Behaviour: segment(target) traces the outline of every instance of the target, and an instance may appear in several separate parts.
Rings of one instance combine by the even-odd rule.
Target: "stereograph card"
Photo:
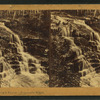
[[[64,4],[53,5],[47,4],[49,5],[0,5],[0,96],[56,96],[89,95],[100,95],[100,5],[94,4],[83,4],[85,5],[79,4],[68,4],[70,5]]]

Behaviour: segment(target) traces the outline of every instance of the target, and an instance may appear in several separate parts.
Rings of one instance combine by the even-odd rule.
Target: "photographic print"
[[[48,47],[49,29],[49,11],[41,10],[0,10],[0,79],[0,87],[48,87],[49,82],[48,67]]]
[[[52,71],[51,78],[51,86],[54,87],[100,87],[100,35],[99,37],[100,29],[100,10],[57,10],[55,11],[51,11],[51,30],[52,48],[52,61],[51,59],[52,64],[51,73]]]
[[[70,4],[68,5],[1,5],[0,8],[0,95],[3,96],[71,96],[88,95],[90,96],[95,95],[100,95],[100,5],[81,5],[83,4],[75,5]]]

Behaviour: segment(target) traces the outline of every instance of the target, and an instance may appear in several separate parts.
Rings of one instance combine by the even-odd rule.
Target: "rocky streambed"
[[[51,15],[51,19],[52,21],[51,25],[52,39],[52,61],[53,65],[51,69],[52,71],[51,75],[52,85],[50,86],[61,87],[99,87],[100,85],[99,81],[100,79],[100,38],[99,33],[98,33],[91,28],[91,27],[86,24],[84,20],[75,19],[59,16],[55,15]]]

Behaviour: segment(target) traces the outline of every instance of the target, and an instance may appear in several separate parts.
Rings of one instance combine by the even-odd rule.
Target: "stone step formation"
[[[52,82],[53,86],[72,87],[79,87],[90,86],[90,80],[94,78],[93,76],[98,73],[100,73],[100,59],[99,61],[100,53],[100,39],[98,33],[96,32],[87,25],[86,26],[85,22],[81,22],[81,19],[78,23],[78,19],[77,21],[74,21],[74,18],[72,22],[68,21],[62,21],[64,20],[64,16],[63,18],[59,16],[58,18],[57,15],[52,15],[52,19],[53,25],[51,25],[52,39],[53,43],[52,41],[53,46],[55,43],[56,47],[55,46],[54,50],[59,51],[58,53],[53,53],[55,54],[51,56],[54,57],[55,60],[55,61],[58,60],[57,63],[60,61],[57,57],[56,59],[55,56],[61,55],[60,52],[66,52],[64,54],[62,54],[66,56],[62,59],[64,59],[60,65],[58,66],[63,66],[60,68],[65,68],[62,72],[64,73],[64,77],[66,78],[59,78],[59,79],[58,83],[54,82],[53,83]],[[59,76],[56,74],[55,75],[54,80],[52,75],[52,79],[53,80],[51,81],[55,81],[55,77],[57,78],[60,77],[60,73]],[[66,41],[70,40],[69,41],[69,42],[62,41],[66,38]],[[61,72],[59,70],[55,69],[53,69],[58,71],[57,73]],[[85,84],[85,79],[88,83]],[[54,23],[58,23],[57,22],[59,23],[59,25]],[[64,46],[60,46],[63,44],[64,44]],[[71,46],[73,48],[71,51]],[[83,56],[81,59],[81,55]],[[70,51],[71,52],[68,52],[66,51]],[[79,51],[80,49],[81,53]],[[57,21],[55,21],[56,19]],[[66,61],[65,59],[66,57]],[[62,85],[61,83],[62,81]],[[53,17],[54,16],[56,17]]]
[[[0,41],[4,41],[2,42],[0,42],[0,70],[0,87],[6,87],[7,84],[7,87],[10,87],[11,82],[14,80],[15,80],[15,84],[17,84],[17,81],[15,79],[16,76],[19,76],[18,79],[19,77],[18,82],[20,79],[20,75],[23,75],[24,73],[28,74],[30,79],[28,80],[32,80],[31,78],[37,77],[37,79],[40,83],[42,85],[44,85],[44,83],[39,81],[41,81],[42,80],[38,78],[41,78],[43,74],[44,78],[45,76],[44,80],[47,79],[47,75],[43,73],[41,69],[42,69],[42,67],[39,60],[29,54],[30,53],[24,52],[23,44],[18,35],[17,35],[4,25],[0,25],[1,31],[0,29],[0,34],[5,38],[1,38]],[[33,86],[34,86],[34,82],[32,81],[29,82],[33,82]],[[29,87],[27,83],[25,83],[28,87]],[[22,83],[26,80],[21,80],[23,81]],[[19,86],[21,84],[20,82]],[[13,86],[16,87],[16,86],[17,85]],[[7,40],[9,41],[6,41]]]

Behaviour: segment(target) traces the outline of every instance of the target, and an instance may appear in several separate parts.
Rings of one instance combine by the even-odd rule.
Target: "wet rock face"
[[[59,25],[54,25],[51,27],[58,27],[59,30],[54,31],[53,32],[54,28],[50,28],[52,29],[52,50],[53,48],[52,57],[53,58],[52,61],[53,65],[52,70],[52,86],[55,86],[60,87],[58,86],[67,87],[78,87],[83,86],[81,87],[88,86],[92,86],[89,84],[91,84],[90,80],[92,79],[94,74],[99,73],[99,65],[100,67],[99,61],[99,57],[100,53],[99,51],[100,41],[98,33],[93,30],[87,25],[84,23],[80,23],[77,19],[76,23],[75,21],[71,22],[70,21],[67,23],[71,23],[65,26],[63,23],[59,23]],[[58,20],[62,20],[63,21],[64,19],[60,17]],[[54,20],[53,17],[52,20]]]
[[[46,77],[45,74],[43,74],[41,70],[43,68],[40,65],[39,59],[38,61],[37,59],[26,52],[24,52],[24,50],[22,42],[18,36],[19,35],[17,35],[5,26],[3,25],[1,26],[0,27],[0,37],[1,35],[0,39],[1,43],[0,41],[0,78],[7,81],[7,83],[11,84],[13,84],[9,82],[17,75],[19,75],[25,73],[29,74],[30,75],[29,77],[31,81],[31,73],[33,76],[34,74],[33,78],[37,76],[34,75],[38,74],[39,74],[37,80],[42,77],[41,76],[41,75],[45,75],[43,76]],[[4,86],[1,81],[0,87]],[[45,77],[44,81],[46,79]],[[42,83],[41,83],[42,85],[44,84]],[[23,82],[25,81],[24,79]],[[17,83],[16,80],[15,82]]]
[[[3,69],[2,74],[5,70],[5,66],[6,68],[8,63],[9,65],[8,72],[10,67],[11,70],[12,68],[12,72],[14,68],[15,72],[17,71],[15,70],[19,68],[20,70],[19,62],[16,58],[17,58],[18,50],[18,45],[21,45],[19,43],[19,39],[20,38],[16,37],[16,33],[14,36],[14,33],[9,29],[5,26],[3,25],[4,26],[0,26],[0,30],[1,28],[0,33],[1,33],[0,36],[1,36],[0,41],[3,41],[0,43],[1,47],[0,50],[1,48],[1,55],[0,59],[4,60],[2,61],[3,67]],[[16,65],[19,66],[19,67],[16,67]],[[14,59],[13,57],[14,55]],[[2,66],[1,67],[2,69]]]

